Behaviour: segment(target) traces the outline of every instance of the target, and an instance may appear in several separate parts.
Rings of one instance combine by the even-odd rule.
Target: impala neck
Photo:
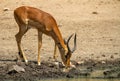
[[[59,43],[57,45],[60,51],[60,52],[64,52],[66,54],[68,51],[67,44],[66,46],[63,42],[63,44]]]
[[[63,62],[65,62],[66,58],[65,60],[65,55],[67,54],[68,50],[66,45],[63,46],[62,44],[58,43],[57,45],[59,49],[60,54]]]
[[[63,55],[67,53],[68,51],[67,45],[65,44],[64,39],[63,39],[61,34],[57,26],[57,25],[53,28],[52,35],[52,36],[56,43],[58,47],[61,54]]]
[[[61,37],[60,40],[56,43],[59,49],[60,54],[63,62],[65,62],[66,59],[65,56],[68,52],[68,49],[66,44],[65,44],[63,39]]]

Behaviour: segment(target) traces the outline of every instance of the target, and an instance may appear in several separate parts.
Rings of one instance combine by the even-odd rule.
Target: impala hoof
[[[72,68],[76,68],[76,66],[70,62],[70,67]]]
[[[25,63],[28,63],[28,60],[25,60]]]
[[[39,67],[41,64],[39,61],[38,63]]]
[[[25,60],[25,64],[28,65],[28,60]]]

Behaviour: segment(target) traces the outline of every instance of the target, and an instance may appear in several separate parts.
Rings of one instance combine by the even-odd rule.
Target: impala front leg
[[[42,32],[39,32],[38,30],[38,65],[41,65],[40,56],[40,49],[42,45]]]
[[[55,42],[54,53],[53,58],[56,62],[58,56],[57,51],[57,44]]]

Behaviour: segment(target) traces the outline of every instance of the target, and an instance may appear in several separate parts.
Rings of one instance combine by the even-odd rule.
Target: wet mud
[[[27,64],[26,64],[23,62],[19,62],[19,63],[14,61],[3,66],[0,66],[0,80],[4,81],[8,80],[19,81],[34,81],[42,79],[57,78],[76,78],[81,77],[98,78],[120,78],[120,61],[118,58],[117,60],[111,61],[98,61],[90,60],[83,62],[85,63],[79,64],[78,62],[72,61],[72,62],[76,67],[77,68],[72,68],[68,71],[70,72],[64,72],[64,67],[61,62],[57,62],[57,65],[55,62],[49,61],[43,61],[39,67],[36,62],[32,61]],[[9,71],[9,67],[14,66],[12,65],[17,65],[25,69],[25,71],[24,72],[20,71],[22,72],[16,72],[15,70],[11,71]]]

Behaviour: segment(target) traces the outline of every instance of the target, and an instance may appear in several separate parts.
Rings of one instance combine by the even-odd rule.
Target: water
[[[86,78],[82,78],[74,79],[76,78],[72,79],[55,79],[43,80],[38,80],[41,81],[120,81],[120,79],[94,79]]]

